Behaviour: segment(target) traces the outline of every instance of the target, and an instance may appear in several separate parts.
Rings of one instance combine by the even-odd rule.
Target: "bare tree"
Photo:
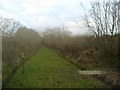
[[[120,9],[119,11],[120,6],[119,4],[120,2],[117,0],[116,1],[112,1],[106,2],[105,1],[101,2],[92,2],[91,5],[91,9],[89,14],[90,15],[86,14],[86,24],[90,31],[92,31],[96,37],[99,37],[103,35],[113,35],[119,32],[119,20],[120,22],[119,18],[120,20],[119,15],[119,13]],[[82,7],[84,8],[83,4]]]
[[[15,33],[18,28],[22,27],[22,23],[21,25],[18,21],[16,21],[13,19],[11,19],[0,17],[0,30],[3,36],[9,36]]]
[[[107,56],[109,56],[113,54],[114,52],[114,56],[116,52],[117,54],[117,48],[118,50],[117,46],[118,41],[116,36],[114,35],[120,33],[120,1],[118,0],[112,0],[114,1],[108,0],[110,1],[105,1],[101,2],[97,1],[98,2],[93,2],[91,3],[91,7],[90,12],[87,12],[84,6],[81,4],[86,13],[85,14],[85,23],[89,30],[90,31],[94,34],[96,38],[96,42],[95,42],[97,46],[102,53],[103,54]]]
[[[59,28],[61,27],[57,27],[53,28],[49,28],[45,31],[43,33],[43,40],[44,44],[45,44],[50,47],[59,49],[63,48],[63,47],[68,40],[71,36],[71,32],[65,29],[65,27]]]
[[[117,13],[118,19],[118,23],[117,21],[118,27],[118,33],[120,33],[120,0],[117,4],[118,8],[118,15]]]

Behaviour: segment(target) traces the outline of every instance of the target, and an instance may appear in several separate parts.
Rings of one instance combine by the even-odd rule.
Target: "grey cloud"
[[[56,26],[66,25],[66,23],[73,21],[73,22],[76,21],[76,22],[79,21],[80,17],[80,15],[84,15],[83,12],[83,11],[80,5],[80,2],[82,2],[86,5],[87,4],[88,6],[85,6],[87,8],[89,6],[87,2],[91,0],[60,0],[10,0],[12,1],[6,0],[1,0],[0,3],[0,10],[2,10],[1,14],[5,15],[6,13],[6,16],[13,17],[13,15],[15,19],[17,19],[24,24],[29,27],[39,30],[43,29],[47,27],[51,27]],[[75,28],[77,27],[72,27],[70,28],[74,31],[76,32],[77,31],[79,27]],[[75,30],[72,29],[77,29]]]

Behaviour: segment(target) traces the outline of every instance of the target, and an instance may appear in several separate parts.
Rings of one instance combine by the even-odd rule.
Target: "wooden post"
[[[23,52],[22,57],[22,74],[24,74],[24,57],[25,57]]]

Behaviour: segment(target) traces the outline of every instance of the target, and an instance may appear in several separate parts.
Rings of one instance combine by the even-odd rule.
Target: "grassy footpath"
[[[77,70],[79,70],[78,68],[69,62],[64,59],[58,56],[56,52],[50,49],[43,47],[42,47],[37,53],[26,62],[24,68],[25,72],[23,75],[22,71],[22,67],[20,68],[19,69],[16,73],[11,79],[11,80],[6,86],[6,87],[11,88],[21,88],[19,87],[26,88],[54,88],[58,87],[65,88],[81,88],[86,87],[84,88],[97,87],[103,87],[104,85],[103,83],[95,79],[90,77],[91,76],[82,76],[78,74]]]

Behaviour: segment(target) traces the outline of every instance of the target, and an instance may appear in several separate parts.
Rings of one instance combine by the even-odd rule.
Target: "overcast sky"
[[[90,2],[94,0],[0,0],[0,16],[6,17],[13,18],[19,21],[26,26],[38,30],[36,31],[41,31],[45,29],[47,27],[64,26],[69,27],[68,29],[72,31],[74,33],[82,33],[87,31],[84,29],[84,25],[83,25],[81,17],[84,17],[84,12],[83,8],[82,8],[80,3],[82,2],[85,7],[85,8],[89,9],[90,7]],[[80,24],[77,24],[78,23]]]

